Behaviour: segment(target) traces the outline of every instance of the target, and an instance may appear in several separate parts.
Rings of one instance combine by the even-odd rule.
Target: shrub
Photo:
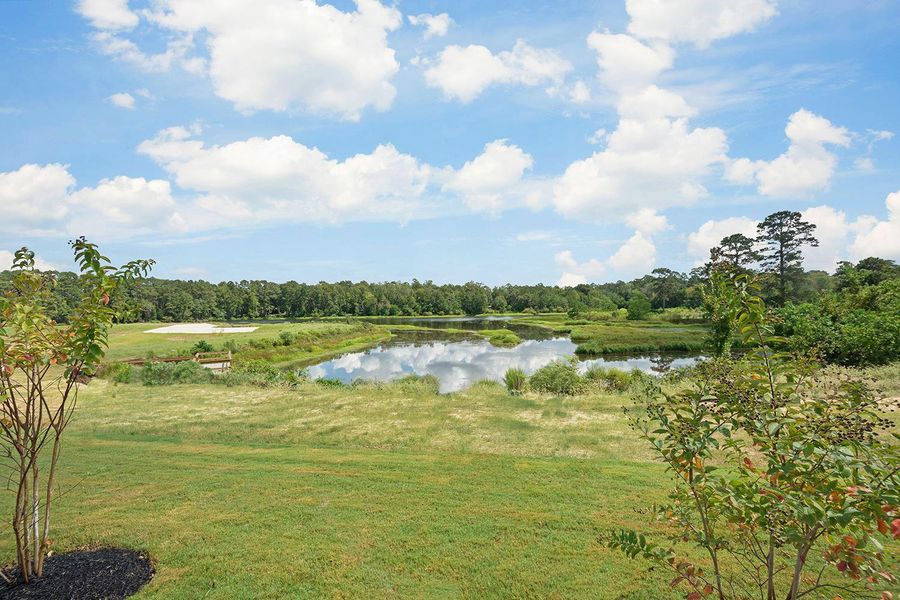
[[[845,290],[838,294],[823,295],[813,303],[795,304],[788,303],[778,312],[782,320],[778,333],[790,337],[789,344],[793,349],[800,350],[815,347],[825,361],[845,365],[869,365],[886,364],[900,359],[900,279],[887,279],[876,285],[864,287],[854,292]]]
[[[297,338],[296,334],[292,332],[288,331],[281,331],[278,335],[278,340],[282,346],[289,346],[293,345]]]
[[[224,342],[223,347],[224,350],[234,353],[238,351],[239,347],[235,340],[229,339]]]
[[[182,361],[184,362],[173,363],[172,376],[173,383],[185,384],[196,383],[207,383],[213,375],[210,370],[206,369],[199,363],[192,361]]]
[[[116,383],[126,384],[131,382],[135,375],[135,369],[131,364],[123,363],[115,363],[108,366],[106,370],[105,375],[108,379]]]
[[[200,340],[192,346],[190,353],[192,354],[212,352],[214,350],[213,345],[208,342],[204,340]]]
[[[432,374],[422,375],[410,374],[396,381],[396,383],[402,386],[408,387],[435,394],[439,393],[439,380]]]
[[[615,368],[609,368],[598,365],[593,365],[585,372],[584,378],[588,381],[594,382],[611,391],[622,392],[628,389],[631,379],[629,373]]]
[[[900,535],[900,451],[889,435],[894,426],[881,412],[897,408],[879,400],[868,383],[848,371],[817,369],[811,361],[776,352],[772,346],[783,341],[773,335],[772,320],[758,296],[758,288],[743,274],[731,282],[734,304],[733,322],[750,352],[739,362],[724,358],[699,363],[695,387],[671,395],[657,388],[648,388],[641,403],[628,413],[631,424],[671,473],[673,484],[668,503],[654,510],[670,532],[667,543],[656,543],[633,531],[619,530],[608,533],[606,543],[633,558],[639,556],[674,576],[670,585],[686,587],[688,599],[714,597],[718,599],[830,597],[839,589],[843,597],[878,597],[878,590],[890,587],[897,579],[883,567],[887,556],[882,542]],[[679,543],[690,543],[696,550],[683,554],[675,549]],[[691,563],[685,556],[704,556],[703,564]],[[879,597],[892,598],[887,590]]]
[[[171,385],[174,381],[174,363],[156,362],[149,362],[144,365],[141,370],[141,380],[143,384],[148,386],[163,385]]]
[[[651,305],[648,299],[644,295],[636,291],[628,301],[627,310],[627,316],[628,320],[643,320],[651,313]]]
[[[480,390],[484,392],[494,392],[505,389],[502,384],[493,379],[479,379],[471,384],[467,390],[477,393]]]
[[[530,388],[537,391],[563,395],[571,395],[579,393],[584,387],[585,382],[578,372],[577,363],[575,359],[555,361],[537,370],[529,379]]]
[[[41,577],[50,544],[51,506],[58,483],[56,479],[64,432],[75,413],[80,384],[95,375],[106,352],[108,333],[113,321],[127,318],[122,290],[126,283],[149,272],[153,261],[133,261],[120,267],[113,266],[97,247],[82,238],[70,242],[79,270],[75,304],[66,325],[56,323],[47,302],[58,282],[56,274],[37,269],[34,252],[22,247],[13,256],[11,276],[0,293],[0,450],[8,486],[17,500],[3,505],[11,507],[10,536],[15,540],[17,576],[25,585],[34,577]],[[12,583],[9,577],[2,575],[7,583]]]
[[[635,368],[628,373],[628,384],[627,388],[633,395],[645,395],[648,391],[658,389],[659,383],[657,378],[639,369]]]
[[[674,323],[702,323],[706,322],[704,311],[700,308],[676,307],[672,307],[660,311],[657,317],[661,320]]]
[[[324,387],[335,388],[341,388],[346,385],[340,380],[336,378],[323,378],[325,377],[314,380],[316,384]]]
[[[232,372],[238,374],[272,376],[277,374],[281,371],[271,363],[264,360],[255,360],[238,361],[234,361]]]
[[[606,311],[592,311],[583,316],[590,322],[604,322],[618,319],[619,315],[617,310],[608,310]]]
[[[696,366],[683,366],[681,367],[673,367],[668,369],[661,377],[662,381],[669,384],[675,384],[683,382],[692,378],[696,373]]]
[[[512,368],[507,370],[504,376],[504,381],[508,392],[512,395],[520,395],[526,391],[528,383],[528,377],[524,371],[518,368]]]
[[[243,385],[250,385],[262,387],[273,387],[278,386],[295,387],[308,380],[307,376],[305,371],[291,371],[283,370],[264,360],[235,361],[231,370],[220,376],[215,377],[212,381],[221,382],[228,386]]]

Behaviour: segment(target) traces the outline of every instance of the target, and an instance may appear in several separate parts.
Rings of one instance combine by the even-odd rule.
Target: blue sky
[[[158,276],[214,280],[262,278],[278,281],[418,280],[573,284],[636,277],[658,265],[687,271],[725,234],[752,231],[754,223],[774,210],[797,209],[818,226],[821,247],[809,251],[808,267],[831,269],[837,260],[877,255],[900,260],[900,107],[900,5],[889,0],[868,2],[743,0],[449,2],[272,0],[242,3],[206,0],[40,2],[7,0],[0,11],[0,269],[16,248],[28,244],[49,266],[69,267],[66,239],[85,233],[117,259],[156,257]]]

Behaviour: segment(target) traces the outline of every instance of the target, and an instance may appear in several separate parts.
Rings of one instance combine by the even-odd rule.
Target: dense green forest
[[[128,304],[133,321],[160,321],[165,322],[342,316],[387,316],[477,314],[492,312],[566,312],[572,317],[590,318],[625,308],[629,318],[644,319],[653,310],[677,308],[694,309],[688,314],[699,318],[711,310],[704,292],[713,272],[750,273],[758,277],[767,303],[778,308],[782,332],[803,347],[818,347],[829,361],[847,364],[881,363],[900,358],[900,267],[894,261],[873,257],[855,263],[841,262],[834,274],[802,268],[802,246],[815,246],[814,226],[801,220],[800,213],[783,211],[772,214],[759,224],[756,239],[739,234],[729,235],[710,251],[710,261],[686,274],[662,267],[634,280],[562,288],[550,285],[506,285],[491,287],[475,282],[439,285],[429,281],[396,282],[276,283],[258,280],[214,283],[151,278],[129,284],[114,301]],[[56,273],[57,282],[48,301],[55,320],[65,322],[79,295],[79,281],[75,273]],[[0,273],[0,290],[8,283],[11,273]]]
[[[429,281],[369,283],[365,282],[276,283],[258,280],[216,283],[150,278],[130,286],[125,293],[127,301],[136,308],[133,319],[141,321],[182,321],[220,319],[295,318],[333,316],[373,316],[477,314],[489,312],[567,312],[604,311],[627,308],[632,299],[646,297],[652,309],[679,307],[698,308],[703,304],[701,289],[707,278],[698,271],[688,274],[657,268],[653,273],[631,281],[599,284],[586,284],[565,288],[548,285],[505,285],[492,288],[475,282],[439,285]],[[842,275],[831,276],[819,270],[801,274],[793,300],[813,300],[825,292],[843,288]],[[79,282],[74,273],[60,272],[53,299],[55,318],[63,323],[78,296]],[[0,273],[0,287],[8,280],[10,273]]]

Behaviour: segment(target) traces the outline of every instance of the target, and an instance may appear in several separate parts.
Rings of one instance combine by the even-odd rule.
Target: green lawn
[[[633,509],[663,498],[667,477],[625,430],[620,410],[624,398],[597,394],[565,399],[534,396],[512,398],[500,386],[480,384],[460,394],[439,397],[421,382],[334,388],[308,383],[295,390],[197,386],[145,387],[96,381],[84,390],[62,459],[62,491],[56,505],[54,547],[57,552],[94,542],[146,549],[157,561],[157,575],[139,598],[500,597],[660,599],[682,597],[667,590],[665,573],[646,573],[645,565],[604,549],[596,540],[598,533],[616,525],[650,527]],[[7,562],[14,558],[10,537],[1,539],[0,551]]]

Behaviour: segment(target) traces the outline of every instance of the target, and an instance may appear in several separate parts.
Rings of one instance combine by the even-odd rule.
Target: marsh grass
[[[626,321],[620,319],[618,313],[609,313],[609,319],[604,319],[599,317],[570,319],[564,314],[551,313],[524,317],[517,322],[545,328],[560,334],[569,334],[573,342],[578,344],[576,353],[584,355],[595,355],[636,352],[671,351],[700,352],[706,348],[707,327],[701,324],[691,323],[676,323],[662,320]]]
[[[517,395],[521,395],[526,391],[528,384],[528,377],[525,372],[517,368],[512,368],[507,370],[504,376],[504,382],[507,390],[510,394]]]
[[[636,323],[596,323],[576,327],[571,330],[571,340],[579,345],[575,352],[579,354],[596,355],[614,353],[653,351],[675,351],[700,352],[706,347],[706,328],[702,326],[681,324],[675,325],[664,323],[638,322]]]
[[[480,335],[484,337],[493,345],[500,347],[512,347],[518,345],[523,340],[515,333],[508,329],[496,329],[492,330],[483,330],[476,332]]]

